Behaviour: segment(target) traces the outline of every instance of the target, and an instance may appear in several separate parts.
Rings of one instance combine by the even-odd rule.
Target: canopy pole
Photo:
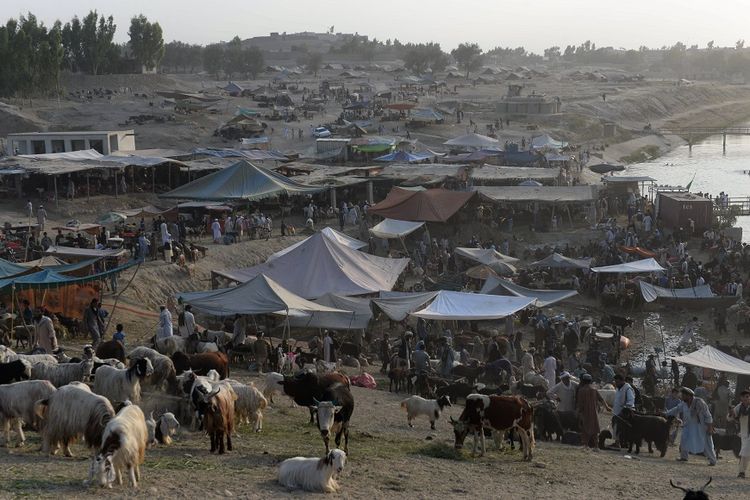
[[[87,196],[87,201],[90,200],[90,175],[88,171],[87,170],[86,177]]]
[[[152,193],[155,193],[155,167],[152,167]]]
[[[53,178],[54,189],[55,203],[55,207],[59,209],[59,200],[57,184],[57,175],[54,175]]]
[[[114,186],[115,196],[117,199],[119,192],[118,194],[119,188],[118,190],[117,174],[117,170],[114,170]]]

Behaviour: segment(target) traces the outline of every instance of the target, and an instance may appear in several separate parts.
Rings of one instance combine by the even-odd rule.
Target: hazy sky
[[[682,41],[688,45],[697,44],[702,47],[712,39],[719,46],[733,45],[736,40],[747,38],[750,46],[750,0],[534,0],[530,1],[482,0],[379,0],[367,1],[324,0],[0,0],[2,16],[9,17],[30,11],[47,24],[59,19],[65,22],[77,13],[81,18],[91,9],[114,16],[118,28],[117,41],[126,41],[130,17],[141,13],[161,23],[166,41],[177,40],[201,44],[230,39],[236,35],[244,39],[272,32],[324,31],[333,25],[337,32],[357,32],[381,39],[396,38],[402,41],[437,41],[448,51],[462,41],[477,41],[485,50],[497,46],[523,46],[538,53],[552,45],[578,44],[588,39],[601,46],[636,48],[642,45],[657,47]]]

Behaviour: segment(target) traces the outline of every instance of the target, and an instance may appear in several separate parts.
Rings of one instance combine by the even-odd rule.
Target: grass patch
[[[431,443],[416,450],[415,454],[436,458],[458,461],[464,461],[467,459],[461,451],[462,450],[457,450],[451,445],[444,443]]]
[[[202,460],[191,458],[164,457],[154,461],[146,461],[143,466],[145,469],[162,470],[213,470],[217,468],[217,464]]]

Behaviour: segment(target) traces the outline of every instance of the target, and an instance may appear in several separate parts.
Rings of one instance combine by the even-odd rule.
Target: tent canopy
[[[310,317],[289,317],[290,327],[319,328],[342,330],[359,330],[366,329],[373,315],[370,306],[370,300],[365,298],[346,297],[333,294],[327,294],[311,302],[329,307],[353,312],[351,313],[317,312]]]
[[[277,196],[283,192],[290,195],[301,194],[309,194],[321,191],[326,188],[305,185],[272,171],[242,160],[233,165],[195,180],[159,196],[163,198],[211,201],[250,200],[255,200]]]
[[[403,151],[397,151],[375,158],[374,161],[383,162],[407,162],[405,163],[422,162],[435,156],[430,153],[411,153]]]
[[[178,294],[179,298],[184,302],[203,312],[218,316],[225,316],[237,314],[249,314],[290,313],[296,315],[319,312],[334,313],[346,313],[346,311],[311,302],[300,297],[291,292],[270,278],[260,274],[254,278],[235,287],[222,289]]]
[[[492,249],[488,249],[464,247],[455,247],[455,253],[461,256],[482,264],[491,265],[498,261],[508,264],[514,264],[520,261],[519,259],[505,255]]]
[[[683,299],[687,299],[710,298],[715,296],[709,285],[704,285],[691,288],[679,289],[670,289],[657,286],[641,281],[639,283],[643,297],[646,302],[652,302],[660,298]]]
[[[330,227],[325,227],[319,232],[322,236],[330,240],[355,250],[361,249],[367,246],[368,244],[349,236]],[[294,250],[301,245],[306,244],[304,243],[313,236],[311,236],[303,240],[275,253],[268,257],[267,262],[271,261]]]
[[[422,227],[426,223],[422,222],[415,222],[390,219],[386,219],[381,222],[370,229],[370,232],[373,236],[384,239],[389,239],[402,238]]]
[[[18,276],[0,279],[0,290],[12,286],[18,289],[38,289],[57,288],[71,285],[75,285],[105,279],[112,274],[121,272],[138,263],[133,260],[115,268],[95,274],[81,277],[72,276],[68,276],[52,269],[45,269]],[[73,269],[67,269],[68,272]]]
[[[568,143],[564,141],[558,140],[553,138],[547,134],[544,135],[533,137],[531,141],[531,145],[532,149],[541,149],[545,148],[556,149],[561,149],[565,147]]]
[[[591,272],[604,273],[639,273],[662,272],[666,270],[654,259],[651,258],[614,265],[591,268]]]
[[[228,271],[215,271],[216,274],[238,282],[246,282],[259,275],[264,274],[295,294],[308,299],[314,299],[329,293],[347,296],[367,294],[391,289],[408,263],[409,259],[393,259],[378,257],[358,251],[324,236],[323,233],[316,233],[291,251],[263,264],[247,268]]]
[[[494,277],[490,277],[485,283],[480,293],[484,294],[499,295],[499,294],[506,295],[508,294],[519,297],[527,297],[536,299],[536,306],[541,308],[546,307],[561,301],[577,295],[577,291],[573,290],[540,290],[523,287],[511,281]]]
[[[526,297],[512,297],[460,292],[441,290],[428,307],[410,314],[413,316],[436,320],[488,320],[504,318],[535,303],[535,299]]]
[[[378,298],[371,301],[378,307],[393,321],[402,321],[407,318],[409,314],[419,309],[437,296],[438,291],[417,293],[403,292],[381,292]]]
[[[727,373],[731,373],[743,375],[750,375],[750,364],[727,354],[711,346],[708,345],[694,352],[683,356],[673,356],[671,359],[680,363],[710,369]]]
[[[486,149],[495,148],[499,148],[500,144],[499,140],[487,136],[471,133],[447,141],[442,144],[451,147],[479,149],[488,148]]]
[[[443,189],[433,189],[418,191],[410,190],[394,187],[384,200],[370,207],[369,212],[383,217],[406,221],[441,222],[445,222],[469,201],[475,193],[471,192],[454,191]]]
[[[541,260],[532,263],[528,267],[538,267],[558,269],[587,269],[590,267],[591,259],[575,259],[564,256],[558,253],[554,253],[549,256]]]

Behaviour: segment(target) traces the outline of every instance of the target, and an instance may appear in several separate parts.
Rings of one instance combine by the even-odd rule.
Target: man
[[[414,365],[417,372],[427,372],[431,370],[429,359],[429,356],[425,350],[425,344],[421,339],[417,344],[416,349],[413,354]]]
[[[520,360],[522,375],[524,375],[529,372],[536,372],[535,364],[534,359],[535,347],[529,347],[524,353]]]
[[[698,329],[699,325],[698,318],[694,316],[686,325],[684,329],[681,337],[679,343],[680,346],[688,344],[694,345],[694,336]]]
[[[213,223],[211,225],[212,235],[214,243],[221,243],[222,234],[221,233],[221,226],[218,220],[219,219],[214,219]]]
[[[614,380],[617,391],[616,392],[612,408],[613,417],[612,420],[613,435],[619,447],[620,439],[618,433],[618,428],[620,424],[620,416],[624,408],[635,410],[635,394],[631,385],[625,382],[625,378],[619,373],[614,376]]]
[[[665,410],[670,410],[674,408],[679,405],[681,401],[679,395],[679,391],[677,387],[673,387],[670,393],[665,398]],[[672,429],[670,431],[670,445],[674,445],[678,429],[678,426],[672,426]]]
[[[256,364],[259,374],[262,374],[264,369],[267,369],[268,365],[269,351],[270,347],[264,338],[264,332],[260,331],[257,335],[257,338],[253,345],[253,349],[255,356]]]
[[[381,360],[382,364],[381,369],[381,373],[388,373],[388,366],[390,362],[391,350],[391,345],[389,336],[386,332],[383,335],[383,340],[381,344]]]
[[[178,319],[178,332],[181,336],[186,338],[192,334],[196,332],[196,324],[194,315],[192,312],[192,306],[188,304],[184,308],[182,315]]]
[[[590,374],[586,373],[581,376],[581,383],[576,398],[576,403],[575,407],[581,422],[581,441],[584,446],[592,449],[598,452],[598,445],[597,441],[600,430],[599,424],[598,411],[599,405],[604,406],[608,411],[610,409],[597,390],[592,385],[593,378]]]
[[[710,466],[717,465],[712,436],[714,432],[713,419],[707,404],[703,399],[696,397],[693,390],[683,386],[680,391],[682,402],[674,408],[665,413],[669,416],[675,416],[680,415],[683,423],[680,445],[680,457],[676,460],[687,462],[689,453],[697,454],[702,453],[708,460]]]
[[[37,221],[39,226],[38,229],[42,232],[45,228],[45,224],[47,217],[47,213],[43,206],[44,205],[40,205],[38,210],[37,213]]]
[[[398,350],[398,357],[406,362],[407,369],[411,369],[411,362],[410,355],[411,349],[410,347],[413,334],[411,331],[405,331],[402,335],[400,340],[400,344]]]
[[[157,338],[165,338],[169,337],[173,335],[173,328],[171,312],[163,304],[160,308],[159,323],[159,327],[157,333]]]
[[[729,410],[728,418],[739,420],[741,444],[738,478],[745,478],[747,472],[748,464],[750,464],[750,389],[745,389],[740,392],[740,404]]]
[[[543,365],[543,375],[548,383],[548,387],[554,387],[556,379],[557,361],[554,355],[552,350],[547,351],[547,356],[544,360]]]
[[[334,355],[334,342],[330,332],[326,330],[325,332],[325,336],[323,340],[323,357],[324,361],[329,362],[335,362]]]
[[[52,244],[52,239],[48,236],[47,232],[44,232],[41,240],[40,243],[42,247],[45,252]]]
[[[31,200],[27,200],[26,206],[25,206],[27,214],[28,219],[32,219],[33,217],[33,202],[32,204]]]
[[[23,321],[25,326],[32,326],[33,318],[33,312],[30,307],[30,303],[26,298],[22,302],[22,315]]]
[[[44,315],[41,308],[37,308],[34,315],[36,347],[43,348],[49,355],[58,349],[58,344],[54,327],[52,320],[45,313]]]
[[[104,332],[105,326],[104,322],[100,314],[99,300],[95,298],[91,300],[90,305],[84,312],[84,322],[88,330],[92,340],[92,344],[94,348],[98,345]]]
[[[547,396],[551,399],[555,399],[559,401],[558,410],[562,412],[574,412],[576,409],[576,394],[579,384],[571,381],[571,377],[568,371],[564,371],[560,376],[560,382],[547,391]]]
[[[440,337],[440,344],[441,348],[440,353],[441,375],[445,377],[450,377],[453,366],[455,359],[455,355],[452,346],[448,342],[448,337]]]
[[[138,250],[139,260],[145,261],[147,255],[149,255],[150,243],[148,239],[142,231],[139,236],[138,243]]]

